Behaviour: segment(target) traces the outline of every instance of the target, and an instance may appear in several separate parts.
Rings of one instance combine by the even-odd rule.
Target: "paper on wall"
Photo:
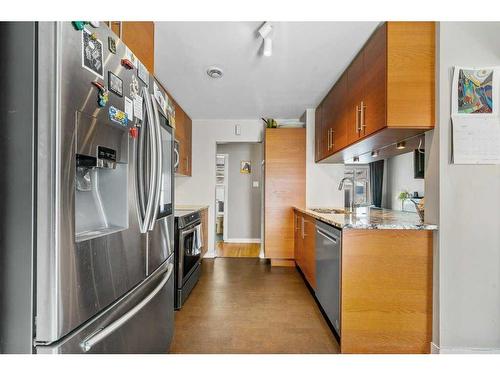
[[[452,115],[453,163],[460,164],[500,164],[500,131],[499,98],[500,67],[472,68],[455,67],[454,72],[452,90]]]

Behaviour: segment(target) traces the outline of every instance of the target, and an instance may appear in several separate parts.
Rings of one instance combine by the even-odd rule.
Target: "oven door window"
[[[183,249],[183,276],[189,275],[189,273],[199,260],[201,255],[201,248],[199,245],[199,241],[197,238],[197,230],[189,230],[183,237],[183,243],[182,241]]]

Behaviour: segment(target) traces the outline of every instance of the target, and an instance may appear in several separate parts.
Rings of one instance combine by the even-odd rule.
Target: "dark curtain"
[[[383,178],[384,164],[384,160],[381,160],[369,163],[370,173],[370,184],[371,188],[372,204],[377,207],[381,208],[382,198]]]

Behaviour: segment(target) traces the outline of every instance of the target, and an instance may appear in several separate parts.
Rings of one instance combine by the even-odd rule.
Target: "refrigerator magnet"
[[[123,82],[120,78],[110,71],[108,71],[108,87],[110,91],[121,97],[123,96]]]
[[[126,113],[120,110],[113,106],[110,106],[108,110],[109,117],[111,121],[118,124],[123,126],[127,126],[128,124],[128,119]]]
[[[82,67],[88,70],[96,75],[103,80],[103,45],[101,41],[97,39],[92,39],[92,33],[85,29],[82,29]]]
[[[113,54],[116,54],[116,42],[114,38],[110,36],[108,38],[108,47],[109,51]]]

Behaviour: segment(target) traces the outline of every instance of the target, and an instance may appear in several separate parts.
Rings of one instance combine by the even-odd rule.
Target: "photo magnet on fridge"
[[[123,82],[120,78],[110,71],[108,71],[108,87],[109,91],[110,91],[121,97],[123,96]]]
[[[95,74],[100,78],[103,79],[103,45],[101,41],[97,39],[93,39],[90,31],[83,29],[82,32],[82,67],[90,71]]]
[[[116,42],[114,38],[110,36],[109,38],[108,36],[108,48],[111,53],[116,54]]]

